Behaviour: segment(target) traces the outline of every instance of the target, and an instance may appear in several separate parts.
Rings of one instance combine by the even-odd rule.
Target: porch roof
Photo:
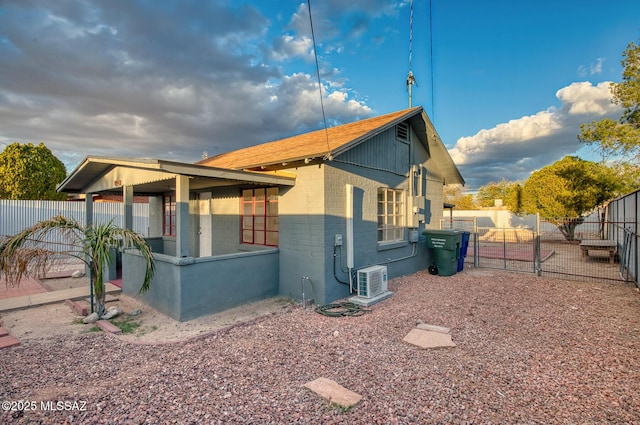
[[[182,175],[190,178],[189,184],[190,190],[196,191],[214,187],[242,185],[260,185],[291,186],[295,185],[295,174],[285,172],[256,172],[218,168],[195,164],[155,159],[137,159],[95,156],[88,156],[71,172],[65,180],[58,185],[57,191],[68,193],[93,193],[108,192],[121,193],[123,186],[134,186],[135,194],[155,194],[168,192],[174,189],[176,176]]]

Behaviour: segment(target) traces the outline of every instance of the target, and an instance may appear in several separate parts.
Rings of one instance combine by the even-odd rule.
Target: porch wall
[[[278,295],[279,251],[274,249],[201,258],[177,258],[160,254],[154,254],[156,261],[156,272],[149,291],[140,297],[146,304],[179,321],[189,320],[204,315],[216,313],[240,305]],[[123,292],[129,295],[137,295],[144,277],[144,260],[136,251],[128,251],[123,254]]]

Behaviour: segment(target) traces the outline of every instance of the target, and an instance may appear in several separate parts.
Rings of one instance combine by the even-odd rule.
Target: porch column
[[[190,256],[189,249],[190,244],[189,239],[189,176],[177,175],[176,180],[176,257],[186,257]]]
[[[86,193],[85,196],[85,226],[89,226],[93,224],[93,194],[91,193]]]
[[[123,186],[123,228],[131,230],[133,229],[133,190],[134,190],[133,186]]]

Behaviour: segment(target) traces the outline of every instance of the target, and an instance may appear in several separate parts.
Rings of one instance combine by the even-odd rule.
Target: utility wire
[[[315,37],[313,24],[311,11],[311,7],[310,0],[307,0],[308,6],[309,18],[312,38],[315,61],[316,71],[318,83],[320,98],[320,102],[322,113],[327,146],[327,153],[323,159],[331,159],[331,152],[328,133],[326,117],[323,102],[322,88],[319,68]]]
[[[411,0],[410,3],[410,22],[409,43],[409,70],[412,71],[412,37],[413,17],[413,1]]]
[[[412,88],[414,84],[416,84],[415,78],[412,71],[412,38],[413,30],[412,32],[413,22],[413,0],[410,0],[410,20],[409,43],[409,71],[406,82],[409,100],[409,108],[413,107],[412,106]]]
[[[431,93],[432,119],[435,123],[435,107],[434,76],[433,51],[433,19],[432,4],[432,0],[429,0],[429,15],[430,21],[429,25],[430,33],[430,59],[431,65],[430,63],[431,73]]]

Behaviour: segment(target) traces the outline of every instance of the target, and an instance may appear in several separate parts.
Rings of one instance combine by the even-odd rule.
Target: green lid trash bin
[[[429,271],[433,274],[437,274],[443,276],[450,276],[456,274],[458,267],[458,261],[460,257],[460,251],[462,243],[462,232],[457,230],[426,230],[422,232],[426,237],[427,248],[431,248],[433,260],[435,268],[430,266]]]

